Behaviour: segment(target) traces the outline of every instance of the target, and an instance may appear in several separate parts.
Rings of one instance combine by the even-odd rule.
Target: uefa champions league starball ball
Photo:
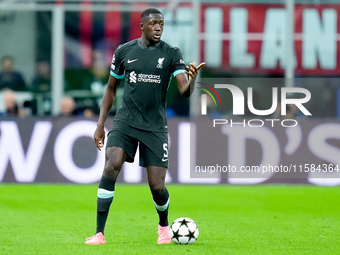
[[[173,242],[177,243],[178,244],[192,244],[197,240],[199,233],[199,232],[198,228],[196,224],[192,219],[186,217],[182,217],[175,220],[170,227],[170,236]]]

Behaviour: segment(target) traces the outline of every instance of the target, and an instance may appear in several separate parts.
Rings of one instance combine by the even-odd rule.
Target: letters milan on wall
[[[284,4],[262,4],[226,3],[209,1],[201,4],[201,31],[200,36],[202,49],[200,59],[205,61],[208,67],[219,68],[232,73],[241,73],[283,74],[287,55],[284,42],[286,37],[286,13]],[[295,28],[294,41],[295,75],[340,75],[340,61],[339,40],[340,28],[339,24],[340,14],[340,4],[322,4],[323,1],[318,1],[317,4],[295,4],[294,30]],[[188,40],[183,34],[196,38],[194,22],[199,22],[194,14],[192,6],[185,3],[179,3],[174,12],[170,11],[163,12],[166,23],[166,27],[162,36],[163,40],[180,47],[185,59],[189,60],[197,53],[192,40]],[[140,22],[139,12],[132,12],[128,20],[122,11],[113,15],[109,11],[106,18],[115,22],[106,22],[107,26],[105,35],[107,40],[115,46],[126,42],[122,35],[128,35],[130,39],[140,37],[139,21]],[[87,63],[91,57],[91,48],[79,52],[66,44],[66,60],[82,57],[82,63]],[[74,33],[66,31],[66,37],[74,41]],[[66,20],[72,27],[76,25],[73,17]],[[120,32],[122,26],[128,28],[125,34]],[[103,40],[100,36],[93,36],[92,40]],[[79,44],[77,49],[82,49],[82,44]],[[80,25],[89,26],[85,23]],[[80,29],[79,33],[84,30]]]
[[[203,41],[204,49],[201,56],[209,66],[221,67],[233,70],[246,69],[250,72],[283,73],[286,59],[284,38],[285,34],[286,15],[284,5],[276,4],[267,5],[245,4],[224,4],[202,4],[202,10],[204,19],[203,30],[205,41]],[[295,74],[340,74],[340,63],[339,40],[339,29],[340,5],[309,5],[295,4],[294,40]]]
[[[170,183],[218,183],[247,184],[276,182],[287,183],[311,183],[319,185],[340,185],[340,172],[335,169],[340,166],[340,120],[329,121],[304,119],[297,127],[292,128],[274,127],[249,128],[241,126],[229,129],[227,125],[216,127],[214,133],[211,133],[211,122],[202,120],[198,123],[190,123],[188,119],[169,119],[170,141],[170,161],[169,174],[166,181]],[[96,150],[92,137],[96,125],[95,121],[68,118],[39,120],[34,118],[0,121],[0,182],[17,182],[94,183],[100,179],[104,162],[104,151],[100,152]],[[125,163],[119,182],[134,183],[146,182],[145,171],[138,166],[138,154],[133,164]],[[262,175],[254,177],[251,172],[252,168],[261,169]],[[210,132],[209,136],[200,136],[200,134]],[[106,121],[109,129],[111,121]]]

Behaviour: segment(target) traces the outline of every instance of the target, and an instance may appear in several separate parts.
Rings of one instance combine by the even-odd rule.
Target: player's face
[[[149,19],[145,19],[142,23],[142,25],[141,27],[143,31],[145,38],[149,41],[155,42],[159,42],[163,31],[164,24],[164,20],[162,15],[160,14],[150,14],[149,17]]]

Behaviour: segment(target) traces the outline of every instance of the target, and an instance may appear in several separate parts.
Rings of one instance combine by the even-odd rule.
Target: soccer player
[[[158,244],[171,243],[168,220],[169,194],[165,186],[165,178],[168,165],[168,131],[166,113],[166,96],[171,77],[175,77],[180,93],[186,97],[190,96],[194,88],[195,79],[199,69],[206,63],[202,63],[196,67],[194,62],[186,67],[180,50],[161,40],[164,24],[163,15],[158,9],[150,8],[142,12],[140,27],[142,31],[142,37],[119,46],[114,53],[110,73],[109,81],[103,96],[98,123],[94,135],[94,140],[98,149],[102,149],[105,137],[104,124],[115,99],[117,89],[122,78],[125,78],[123,102],[118,110],[107,138],[106,159],[102,177],[99,184],[97,196],[97,226],[95,235],[86,239],[86,244],[105,244],[104,230],[110,207],[114,196],[116,180],[124,162],[133,162],[137,147],[139,145],[140,160],[139,164],[147,169],[148,181],[156,210],[159,216],[158,235]]]

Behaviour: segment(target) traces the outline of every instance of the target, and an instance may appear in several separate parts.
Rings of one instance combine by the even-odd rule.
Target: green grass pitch
[[[154,254],[340,254],[340,187],[333,187],[270,185],[249,186],[209,185],[167,185],[171,197],[169,218],[170,222],[179,217],[192,217],[196,222],[200,231],[199,239],[192,245],[157,245],[157,216],[149,190],[147,185],[123,185],[118,183],[106,228],[106,245],[90,246],[84,244],[85,238],[94,234],[96,210],[96,185],[14,185],[0,184],[0,254]]]

